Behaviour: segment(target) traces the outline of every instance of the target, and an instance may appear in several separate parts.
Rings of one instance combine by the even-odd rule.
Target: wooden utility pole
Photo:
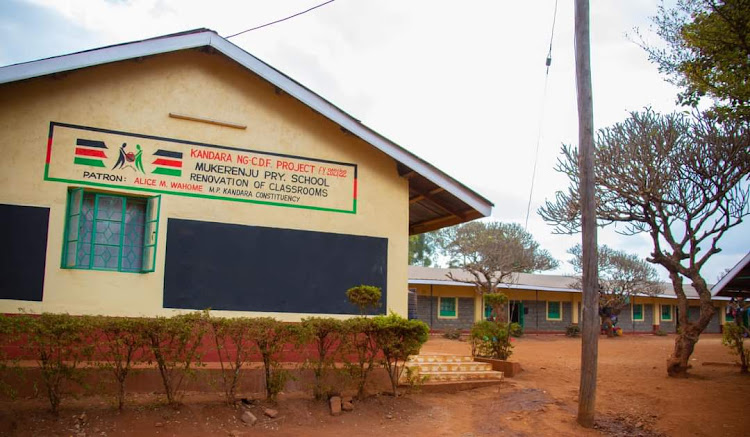
[[[579,160],[582,225],[582,277],[583,299],[581,372],[580,378],[579,399],[577,422],[584,427],[592,428],[594,424],[596,393],[599,325],[598,316],[597,235],[594,178],[593,111],[590,62],[589,6],[589,0],[575,0],[575,47],[579,136]]]

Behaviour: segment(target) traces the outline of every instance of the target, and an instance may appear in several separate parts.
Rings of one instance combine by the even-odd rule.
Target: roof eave
[[[19,64],[12,65],[0,68],[0,84],[22,80],[114,62],[182,50],[209,46],[224,54],[361,139],[435,183],[473,208],[483,216],[488,217],[491,213],[492,203],[472,190],[467,188],[451,177],[366,126],[339,108],[269,65],[210,30],[201,30],[112,46]]]
[[[750,252],[748,252],[740,262],[736,265],[716,284],[711,288],[712,297],[715,297],[719,293],[734,279],[736,275],[744,269],[750,262]]]
[[[109,63],[176,51],[211,45],[213,32],[205,32],[184,34],[178,36],[152,39],[112,46],[39,60],[12,65],[0,68],[0,84],[12,82]]]

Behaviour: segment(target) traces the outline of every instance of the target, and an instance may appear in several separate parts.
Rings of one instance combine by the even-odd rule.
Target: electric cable
[[[524,229],[528,230],[528,222],[530,214],[530,209],[533,193],[538,160],[538,156],[544,118],[545,107],[548,84],[549,72],[552,61],[552,51],[554,34],[558,4],[558,0],[555,0],[555,5],[553,15],[553,19],[549,47],[547,57],[545,62],[546,68],[543,93],[539,120],[534,163],[531,181],[531,185],[527,207],[525,225]]]
[[[308,9],[294,14],[281,19],[248,29],[225,37],[225,39],[233,38],[233,37],[252,31],[256,30],[275,24],[285,21],[290,19],[304,14],[333,2],[334,0],[329,0],[325,2],[312,7]]]

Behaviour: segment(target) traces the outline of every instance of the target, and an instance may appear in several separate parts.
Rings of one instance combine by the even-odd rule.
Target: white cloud
[[[481,0],[453,2],[382,0],[339,0],[297,18],[233,38],[232,41],[317,92],[378,131],[496,202],[495,219],[524,223],[530,187],[543,98],[545,66],[554,1],[508,2]],[[224,36],[284,17],[318,4],[318,0],[256,0],[240,2],[225,0],[133,0],[114,1],[74,0],[29,0],[65,22],[65,26],[51,27],[64,34],[48,34],[46,26],[0,29],[7,45],[27,44],[29,52],[0,51],[0,60],[3,64],[203,27],[211,28]],[[649,106],[660,111],[674,111],[675,88],[666,83],[640,47],[624,36],[638,26],[648,38],[649,17],[655,14],[657,3],[650,0],[613,1],[603,0],[591,3],[592,67],[595,125],[601,127],[623,120],[629,111]],[[553,171],[561,143],[577,143],[577,129],[573,39],[573,2],[559,2],[552,63],[546,95],[529,229],[560,261],[568,258],[565,252],[579,237],[552,236],[551,229],[534,213],[544,200],[568,184],[564,177]],[[750,245],[748,225],[726,235],[733,245],[707,267],[705,277],[712,281],[718,273],[741,258]],[[600,242],[647,256],[650,246],[644,236],[622,237],[609,230],[600,231]],[[76,32],[85,33],[89,39],[69,36]]]

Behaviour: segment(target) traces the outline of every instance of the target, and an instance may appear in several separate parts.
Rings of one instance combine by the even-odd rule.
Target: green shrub
[[[750,349],[746,349],[744,346],[744,340],[746,335],[750,335],[750,331],[749,329],[734,322],[729,322],[724,325],[723,329],[722,344],[730,348],[733,354],[738,355],[740,359],[741,369],[741,373],[748,373],[748,365],[750,362]]]
[[[290,372],[282,367],[280,360],[283,349],[286,344],[293,342],[298,334],[298,328],[293,325],[283,323],[272,318],[253,318],[251,322],[251,326],[249,332],[251,340],[255,345],[262,358],[267,398],[274,401],[277,395],[282,391],[286,383],[291,377]]]
[[[361,315],[364,315],[368,309],[376,310],[379,307],[382,294],[380,287],[365,285],[361,285],[348,289],[346,292],[347,298],[349,302],[358,307]]]
[[[242,369],[251,359],[254,349],[252,341],[252,331],[254,324],[254,319],[246,318],[230,318],[212,317],[208,310],[204,314],[210,327],[210,332],[216,348],[221,370],[222,386],[226,402],[233,405],[236,401],[236,395],[239,388]]]
[[[388,373],[392,386],[393,395],[398,396],[397,386],[403,371],[405,363],[410,355],[418,354],[421,347],[428,339],[429,327],[423,322],[419,320],[409,320],[393,313],[387,316],[377,316],[373,318],[375,338],[375,344],[382,353],[382,362]]]
[[[66,394],[66,384],[74,382],[84,387],[83,375],[79,366],[85,361],[91,358],[94,350],[93,339],[87,336],[94,331],[93,318],[86,316],[73,316],[66,314],[57,314],[43,313],[40,317],[20,316],[20,321],[27,333],[27,342],[26,346],[35,357],[39,367],[53,415],[58,414],[60,402]]]
[[[98,358],[103,358],[97,363],[99,367],[110,370],[118,386],[116,398],[119,410],[123,410],[126,390],[125,382],[133,366],[137,361],[137,355],[144,348],[144,331],[145,321],[141,319],[110,317],[99,317],[94,318],[95,329],[101,333],[101,339],[95,342]]]
[[[512,328],[510,332],[510,336],[515,338],[519,338],[523,336],[524,332],[523,328],[520,324],[516,323],[512,323]]]
[[[511,356],[513,347],[510,339],[511,333],[520,330],[520,326],[516,323],[505,324],[488,321],[479,321],[473,326],[471,331],[472,351],[476,356],[486,357],[506,360]]]
[[[156,364],[161,376],[167,398],[169,404],[173,405],[177,403],[181,394],[181,388],[185,378],[195,376],[194,367],[202,365],[199,347],[206,331],[206,325],[200,313],[177,315],[170,318],[158,317],[146,320],[143,328],[144,341]]]
[[[447,328],[443,334],[443,337],[449,339],[453,340],[457,340],[460,339],[461,335],[461,330],[459,329],[451,328]]]
[[[8,353],[9,348],[20,343],[28,331],[28,324],[29,318],[22,316],[11,316],[0,314],[0,377],[11,379],[23,378],[23,373],[19,364],[19,357],[10,357]],[[5,379],[0,379],[0,392],[14,400],[17,394],[12,384],[8,383]]]
[[[567,337],[571,337],[575,338],[580,336],[580,331],[581,333],[580,327],[576,324],[571,324],[566,327],[566,331],[565,334]]]
[[[405,374],[404,381],[407,387],[407,392],[419,392],[422,386],[426,382],[429,380],[429,376],[420,374],[418,367],[414,367],[404,366]]]
[[[344,364],[350,375],[356,382],[358,398],[362,399],[364,396],[364,389],[369,375],[374,366],[374,362],[379,350],[375,338],[375,326],[373,319],[360,317],[345,320],[343,324],[344,330],[344,338],[343,351]],[[355,356],[356,362],[351,362],[348,357],[350,353]]]
[[[313,392],[315,399],[325,399],[336,390],[332,387],[325,385],[326,377],[335,371],[335,361],[337,349],[342,343],[344,332],[344,324],[340,319],[312,317],[302,319],[300,326],[300,343],[306,343],[311,342],[315,347],[316,356],[307,358],[305,366],[312,370],[315,378]]]

